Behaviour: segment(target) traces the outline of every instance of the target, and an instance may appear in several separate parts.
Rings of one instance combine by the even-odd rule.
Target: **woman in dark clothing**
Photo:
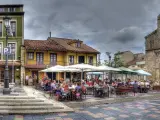
[[[136,95],[134,94],[138,92],[138,84],[136,80],[133,85],[133,88],[134,96]]]

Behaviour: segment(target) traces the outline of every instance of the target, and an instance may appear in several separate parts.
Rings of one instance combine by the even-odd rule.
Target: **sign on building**
[[[5,47],[4,50],[4,55],[8,55],[11,54],[11,48],[9,47]]]

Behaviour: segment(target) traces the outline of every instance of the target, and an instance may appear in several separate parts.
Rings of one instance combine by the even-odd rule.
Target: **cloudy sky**
[[[49,31],[53,32],[52,33],[52,37],[61,37],[79,39],[83,40],[85,44],[86,43],[100,51],[102,54],[101,56],[104,60],[107,56],[103,54],[107,51],[114,53],[118,51],[130,50],[134,52],[144,52],[144,45],[145,41],[144,36],[156,29],[157,21],[156,22],[157,17],[160,13],[160,0],[0,0],[0,4],[24,4],[25,18],[25,39],[46,39],[49,35]]]

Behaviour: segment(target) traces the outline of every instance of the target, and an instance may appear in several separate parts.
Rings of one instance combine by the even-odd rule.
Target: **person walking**
[[[38,85],[37,84],[37,75],[35,73],[33,77],[34,86]]]
[[[29,77],[30,76],[26,75],[26,83],[24,84],[28,85]]]
[[[135,95],[138,91],[138,84],[136,80],[133,85],[133,89],[134,95],[135,97]]]

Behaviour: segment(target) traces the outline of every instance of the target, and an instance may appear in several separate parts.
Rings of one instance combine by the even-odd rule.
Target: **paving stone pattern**
[[[98,105],[90,107],[85,108],[81,108],[72,113],[59,113],[40,115],[8,115],[0,116],[0,120],[160,120],[160,100],[138,100],[140,101],[129,102],[110,104]]]

